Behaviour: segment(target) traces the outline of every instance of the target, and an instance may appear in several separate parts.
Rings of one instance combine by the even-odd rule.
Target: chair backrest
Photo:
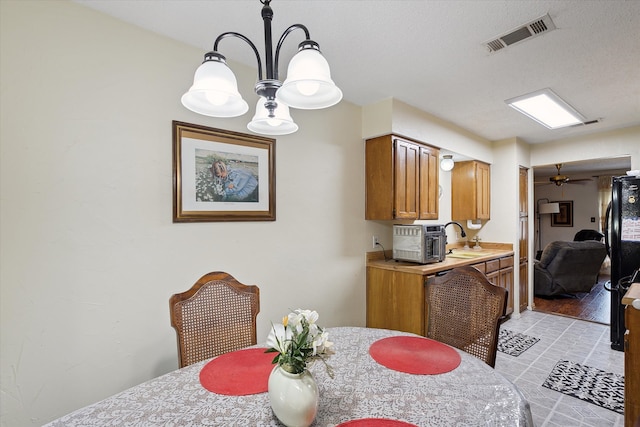
[[[428,281],[426,288],[426,329],[428,337],[455,347],[479,358],[489,365],[495,368],[495,363],[501,318],[505,315],[507,300],[507,290],[491,283],[484,274],[472,267],[466,266],[453,269],[446,274]]]
[[[585,241],[590,240],[601,241],[604,236],[603,234],[596,230],[588,229],[584,229],[577,232],[574,237],[574,241]]]
[[[170,308],[171,324],[176,330],[178,345],[179,367],[183,367],[218,355],[256,344],[257,340],[256,327],[256,319],[259,312],[259,287],[243,285],[226,272],[212,272],[203,276],[187,291],[173,295],[170,299]]]

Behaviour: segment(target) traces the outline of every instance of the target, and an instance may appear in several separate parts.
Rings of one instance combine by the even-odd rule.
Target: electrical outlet
[[[379,244],[379,240],[378,236],[376,236],[374,235],[372,239],[373,248],[375,249],[378,245]]]

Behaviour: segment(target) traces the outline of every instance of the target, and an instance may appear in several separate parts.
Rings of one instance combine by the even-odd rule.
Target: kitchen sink
[[[454,252],[445,256],[452,258],[469,259],[477,258],[487,254],[485,254],[476,252]]]

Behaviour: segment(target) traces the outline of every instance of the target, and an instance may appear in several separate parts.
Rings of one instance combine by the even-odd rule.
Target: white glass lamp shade
[[[543,203],[539,205],[539,214],[555,214],[560,212],[559,205],[559,203],[555,202],[553,203]]]
[[[288,106],[282,102],[278,102],[278,105],[275,111],[275,117],[272,118],[268,117],[269,112],[265,106],[266,98],[260,97],[256,106],[256,112],[252,120],[246,127],[251,131],[259,134],[270,135],[284,135],[293,133],[298,130],[298,125],[294,123],[290,115]]]
[[[208,116],[219,117],[234,117],[242,115],[248,111],[248,105],[242,98],[237,88],[237,81],[233,73],[230,69],[223,61],[215,60],[207,60],[199,66],[195,73],[194,82],[189,91],[182,96],[181,101],[185,107],[197,113]]]
[[[290,107],[301,109],[318,109],[330,107],[338,103],[342,98],[342,92],[331,79],[329,64],[317,48],[305,47],[300,50],[292,59],[288,67],[287,78],[277,92],[277,98],[284,102]]]
[[[453,155],[444,155],[441,161],[440,165],[442,170],[446,171],[450,171],[452,170],[454,166],[454,162],[452,156]]]

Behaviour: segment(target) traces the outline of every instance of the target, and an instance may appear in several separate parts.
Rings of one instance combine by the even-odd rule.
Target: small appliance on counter
[[[393,259],[399,261],[406,261],[424,264],[439,262],[444,261],[446,254],[446,243],[447,239],[444,225],[428,225],[424,224],[414,225],[403,225],[395,224],[393,227]]]

